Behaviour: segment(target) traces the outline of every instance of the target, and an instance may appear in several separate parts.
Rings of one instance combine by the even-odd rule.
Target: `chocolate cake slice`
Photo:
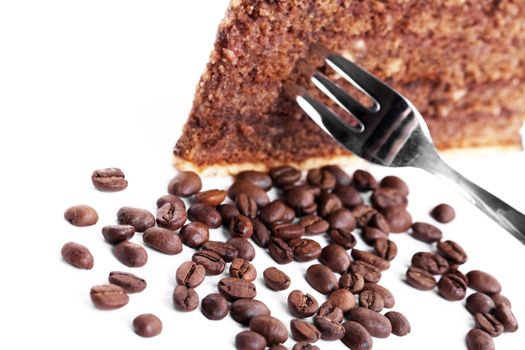
[[[247,168],[263,169],[285,163],[306,167],[344,160],[351,155],[318,128],[283,91],[283,84],[290,81],[303,86],[308,86],[307,72],[317,69],[326,71],[322,59],[313,54],[313,47],[320,45],[342,54],[378,76],[410,99],[426,120],[435,143],[441,149],[484,146],[520,147],[519,130],[525,116],[525,2],[521,0],[436,0],[430,1],[408,0],[232,0],[224,20],[220,24],[214,50],[197,88],[192,110],[174,150],[177,167],[211,174],[228,172],[234,173]]]

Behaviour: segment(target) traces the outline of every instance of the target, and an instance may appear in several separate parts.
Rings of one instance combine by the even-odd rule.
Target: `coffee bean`
[[[285,241],[279,238],[271,238],[268,244],[269,253],[273,260],[280,264],[285,264],[289,263],[293,260],[294,256],[293,250],[291,248]]]
[[[512,312],[510,306],[503,304],[497,304],[494,314],[498,321],[500,321],[504,327],[504,332],[515,332],[518,328],[518,323],[516,318]]]
[[[290,322],[290,328],[292,335],[293,339],[300,342],[315,342],[319,340],[321,336],[321,334],[317,328],[312,324],[305,321],[296,319],[292,319]]]
[[[61,250],[61,254],[64,260],[68,263],[76,267],[81,269],[85,269],[89,270],[93,268],[94,264],[94,259],[88,248],[80,244],[72,242],[68,242],[63,246]]]
[[[289,166],[281,166],[275,167],[270,169],[269,174],[273,180],[273,184],[277,187],[282,188],[290,186],[296,183],[301,177],[301,172],[297,169],[293,167]]]
[[[292,350],[320,350],[320,348],[318,346],[311,344],[307,342],[298,342],[293,346]]]
[[[413,255],[411,261],[412,266],[423,269],[429,272],[434,275],[443,274],[449,269],[449,265],[446,259],[445,259],[439,255],[433,253],[427,252],[418,252]]]
[[[392,241],[386,238],[380,238],[375,240],[374,244],[374,248],[375,254],[384,259],[388,261],[390,261],[394,259],[397,255],[397,245]]]
[[[137,232],[144,232],[148,228],[155,226],[155,217],[148,210],[132,207],[126,206],[119,209],[117,215],[118,223],[122,225],[130,225],[134,227]]]
[[[235,338],[235,346],[237,350],[264,350],[267,344],[266,340],[263,336],[256,332],[248,330],[246,330],[237,334]]]
[[[133,327],[136,334],[143,337],[152,337],[156,336],[161,333],[162,329],[162,323],[160,319],[156,316],[152,314],[142,314],[138,316],[133,320]]]
[[[350,258],[346,250],[341,246],[337,244],[330,244],[322,248],[319,258],[319,261],[324,265],[330,268],[332,271],[340,273],[347,271],[350,264]]]
[[[363,170],[356,170],[353,175],[353,185],[358,191],[363,192],[369,191],[374,189],[378,187],[377,181],[370,172]]]
[[[242,215],[238,215],[230,219],[228,229],[232,237],[249,238],[253,235],[253,224],[251,220],[246,216]]]
[[[192,257],[192,261],[203,266],[206,272],[206,275],[211,275],[213,276],[221,274],[225,268],[225,262],[219,255],[212,251],[204,250],[200,250],[202,251],[195,252]]]
[[[290,312],[294,317],[303,318],[309,317],[313,315],[318,311],[319,305],[317,301],[313,296],[309,294],[305,294],[299,290],[293,290],[288,296],[287,300],[288,308]]]
[[[496,305],[492,299],[488,296],[479,292],[475,292],[467,297],[466,302],[466,307],[469,312],[473,315],[477,313],[493,313]]]
[[[128,183],[122,170],[118,168],[106,168],[104,169],[95,170],[92,175],[91,178],[93,184],[98,190],[103,191],[110,192],[121,191],[127,188]]]
[[[465,297],[467,285],[463,279],[454,274],[447,273],[441,277],[438,283],[439,294],[446,299],[452,301],[462,300]]]
[[[184,206],[180,206],[179,204],[170,203],[166,203],[159,208],[158,207],[156,221],[159,226],[173,231],[177,230],[183,226],[187,219],[187,214]]]
[[[374,208],[381,212],[385,211],[388,207],[398,207],[406,210],[408,203],[408,199],[398,191],[392,188],[379,188],[374,190],[370,198],[371,203]]]
[[[417,289],[422,290],[430,290],[434,288],[437,283],[433,275],[425,270],[418,268],[414,267],[410,267],[406,273],[406,279],[407,283]]]
[[[148,286],[145,280],[133,274],[124,272],[113,271],[109,273],[108,279],[109,283],[120,286],[128,293],[137,293],[142,291]]]
[[[383,214],[388,223],[390,227],[390,231],[393,233],[402,233],[407,231],[411,227],[412,223],[412,218],[409,212],[401,207],[389,207],[384,210]]]
[[[284,194],[285,203],[296,211],[297,214],[302,215],[308,215],[314,213],[317,209],[317,205],[315,202],[315,197],[313,189],[306,186],[297,186],[299,187],[294,187],[286,191],[285,196]]]
[[[173,255],[178,254],[182,251],[182,244],[179,236],[172,231],[163,228],[157,227],[151,227],[146,230],[143,235],[143,240],[145,244],[165,254]]]
[[[171,194],[183,197],[188,197],[200,191],[202,187],[202,182],[199,176],[195,172],[189,171],[180,171],[170,182],[168,186],[168,192]]]
[[[307,174],[307,179],[308,183],[312,186],[317,187],[323,190],[329,190],[333,189],[336,185],[336,179],[334,175],[330,172],[325,170],[319,169],[310,169]]]
[[[285,346],[281,344],[276,344],[274,345],[270,347],[269,346],[269,350],[287,350],[286,346]]]
[[[91,207],[87,205],[76,205],[67,209],[64,213],[64,218],[70,223],[75,226],[82,227],[91,226],[97,223],[98,219],[98,215],[96,211]]]
[[[200,222],[196,221],[197,222],[192,222],[183,226],[179,233],[179,237],[183,243],[189,247],[193,248],[197,248],[201,246],[208,241],[209,237],[209,231],[208,226]]]
[[[316,315],[313,320],[316,327],[321,333],[321,339],[330,341],[337,340],[341,339],[345,333],[345,329],[340,323],[333,320],[327,317]],[[341,314],[342,317],[342,311]]]
[[[351,255],[354,260],[358,260],[363,261],[376,267],[379,271],[383,271],[387,270],[390,266],[389,262],[386,260],[370,252],[368,252],[356,249],[351,250]]]
[[[496,337],[502,334],[504,330],[504,326],[492,314],[488,313],[477,313],[474,315],[475,323],[477,328],[482,330],[489,334],[492,337]]]
[[[173,300],[175,308],[180,311],[185,312],[191,311],[195,310],[198,306],[199,302],[199,297],[197,293],[193,288],[189,288],[183,285],[177,285],[174,290],[173,296]]]
[[[334,273],[327,267],[323,265],[319,264],[316,264],[309,266],[306,272],[306,279],[309,284],[316,290],[321,293],[325,295],[330,293],[337,288],[338,284],[337,278],[336,278]]]
[[[351,272],[359,274],[363,276],[365,282],[369,282],[376,283],[381,279],[381,273],[375,266],[361,260],[357,260],[352,262],[349,269]]]
[[[331,229],[342,229],[352,231],[356,227],[356,223],[355,219],[352,214],[348,209],[344,208],[340,208],[330,213],[326,218],[328,222]]]
[[[441,241],[437,243],[437,249],[438,253],[452,263],[457,264],[462,264],[466,262],[468,258],[467,254],[459,244],[451,240]]]
[[[380,213],[378,212],[373,214],[368,222],[368,226],[372,228],[375,228],[383,232],[388,236],[388,234],[390,231],[390,227],[384,216]]]
[[[365,284],[365,282],[363,276],[359,274],[351,272],[346,272],[341,275],[341,276],[339,280],[339,286],[340,288],[344,288],[350,291],[351,293],[356,294],[360,292],[363,288]]]
[[[363,228],[367,226],[368,226],[369,222],[373,216],[377,213],[377,210],[372,207],[367,205],[362,204],[357,206],[352,209],[352,214],[354,217],[356,221],[356,223],[359,228]]]
[[[237,257],[238,253],[234,246],[228,243],[220,241],[207,241],[202,244],[201,249],[212,251],[219,255],[225,262],[230,262]]]
[[[342,186],[338,185],[333,191],[332,193],[336,195],[341,201],[344,207],[351,209],[363,204],[363,199],[359,193],[354,187],[350,186]]]
[[[267,315],[257,315],[259,316],[252,317],[249,323],[250,330],[251,330],[260,334],[265,338],[268,346],[284,343],[288,338],[288,332],[286,326],[278,319],[274,317]]]
[[[238,215],[240,215],[240,213],[236,206],[228,203],[229,204],[222,204],[217,207],[217,211],[221,214],[222,222],[223,225],[228,226],[230,219]]]
[[[343,311],[338,307],[334,306],[334,305],[327,301],[326,300],[319,308],[317,312],[317,316],[327,318],[334,322],[339,323],[343,322],[344,316]]]
[[[184,201],[177,196],[172,194],[169,194],[162,196],[156,201],[157,208],[163,207],[162,206],[167,203],[171,203],[175,205],[177,207],[186,209]]]
[[[369,290],[381,296],[384,302],[384,307],[386,308],[390,308],[394,307],[395,303],[395,299],[392,293],[386,288],[378,284],[374,283],[365,283],[363,289],[364,290]]]
[[[426,243],[430,243],[438,241],[442,239],[442,231],[438,228],[433,225],[427,223],[421,222],[417,222],[412,224],[412,236],[417,239]]]
[[[259,217],[261,221],[268,225],[273,223],[283,221],[283,217],[285,216],[286,212],[287,205],[280,200],[276,200],[271,202],[266,205],[260,210]]]
[[[270,311],[266,305],[262,302],[258,300],[254,299],[239,299],[230,304],[230,314],[234,320],[244,325],[248,325],[251,319],[256,316],[263,315],[270,315]]]
[[[449,205],[444,203],[438,205],[431,210],[430,215],[437,221],[441,223],[447,223],[451,221],[455,218],[455,210]]]
[[[255,268],[252,264],[245,260],[240,258],[234,258],[230,266],[229,272],[231,277],[234,277],[246,280],[251,282],[255,280],[257,276],[257,272]]]
[[[119,286],[111,284],[105,285],[98,285],[91,288],[90,293],[90,297],[94,305],[98,308],[104,310],[109,310],[121,308],[127,304],[129,300],[128,296],[124,289]]]
[[[410,333],[411,329],[410,324],[408,320],[404,315],[399,312],[394,311],[390,311],[385,313],[385,317],[390,321],[392,328],[392,334],[399,336],[404,336]]]
[[[344,329],[344,335],[341,340],[346,346],[352,350],[368,350],[372,349],[373,341],[371,336],[367,329],[357,322],[353,321],[345,321],[342,325]]]
[[[348,249],[352,249],[357,243],[357,242],[354,236],[350,230],[340,229],[332,229],[329,231],[329,235],[332,241],[337,244],[341,245],[343,248]]]
[[[218,284],[218,289],[221,295],[223,295],[227,300],[231,302],[240,299],[253,299],[256,295],[256,289],[255,285],[250,282],[246,280],[231,277],[227,277],[220,280]]]
[[[200,222],[206,225],[211,228],[217,228],[221,226],[222,222],[222,217],[220,213],[215,209],[202,203],[193,203],[189,208],[187,212],[189,219],[194,222]]]
[[[350,310],[348,314],[349,319],[357,322],[364,326],[371,336],[379,338],[385,338],[389,336],[392,331],[392,327],[390,322],[388,318],[383,315],[369,309],[361,307],[357,307]]]
[[[345,313],[355,306],[355,300],[353,295],[348,289],[340,288],[342,289],[337,289],[331,293],[327,299],[327,302],[341,309],[343,313]]]
[[[305,231],[304,227],[298,224],[282,223],[273,223],[270,227],[272,233],[272,237],[280,238],[285,241],[289,241],[295,239],[297,239],[303,236]]]
[[[248,195],[244,193],[240,193],[236,196],[235,203],[235,204],[241,214],[251,219],[252,219],[256,218],[258,209],[257,204],[254,199],[248,196]]]
[[[500,293],[502,288],[500,284],[496,278],[489,274],[485,272],[478,270],[473,270],[467,273],[468,282],[468,286],[473,289],[482,293],[491,294]]]
[[[278,269],[274,267],[270,267],[265,269],[263,273],[263,277],[266,284],[270,289],[277,291],[286,290],[290,285],[291,281],[289,277],[285,273]]]
[[[391,188],[395,189],[404,196],[407,196],[409,193],[409,189],[407,185],[403,180],[396,176],[386,176],[380,181],[379,186],[381,188]]]
[[[363,290],[359,295],[359,305],[362,307],[367,308],[374,311],[379,312],[384,308],[384,301],[380,294],[377,293],[371,290]]]
[[[468,350],[495,350],[495,346],[492,337],[484,331],[477,329],[471,329],[467,334],[466,339]]]
[[[339,209],[342,208],[342,203],[340,199],[334,194],[330,193],[322,193],[318,198],[317,203],[318,207],[317,208],[318,215],[324,218],[325,217]]]
[[[110,225],[102,227],[102,233],[104,238],[108,243],[112,244],[116,244],[126,240],[130,239],[134,236],[135,232],[135,228],[130,225]]]
[[[252,221],[253,229],[252,240],[259,246],[263,248],[266,248],[271,237],[270,232],[266,226],[260,221],[257,219],[253,220]]]
[[[224,318],[228,313],[228,303],[226,299],[221,295],[217,293],[212,293],[203,298],[201,302],[201,311],[205,317],[211,320],[220,320]]]
[[[195,198],[197,202],[200,202],[208,206],[212,207],[216,207],[218,206],[225,200],[227,193],[226,191],[217,189],[211,189],[213,190],[209,190],[198,192],[200,193],[195,194]]]
[[[324,233],[328,231],[330,224],[325,220],[318,216],[314,215],[311,215],[300,218],[299,224],[305,228],[305,234],[310,235],[316,235]]]
[[[321,248],[320,244],[313,240],[309,239],[294,239],[288,242],[288,244],[293,252],[294,260],[301,262],[306,262],[311,261],[316,259],[320,256],[321,252]]]
[[[229,239],[226,241],[236,249],[238,253],[237,257],[241,258],[247,261],[252,261],[255,257],[256,254],[253,246],[247,239],[239,237],[234,237]]]
[[[248,171],[243,171],[237,174],[235,178],[236,181],[240,181],[247,182],[251,183],[261,188],[266,191],[270,190],[272,186],[272,179],[267,173],[251,170],[246,170]]]
[[[258,207],[263,207],[269,203],[269,198],[266,192],[261,188],[249,182],[240,181],[236,181],[231,186],[228,191],[228,196],[231,200],[235,201],[237,197],[240,193],[244,193],[255,201]]]
[[[141,246],[135,243],[127,241],[123,241],[115,246],[114,251],[115,256],[120,262],[129,267],[142,267],[147,263],[148,257],[146,250]]]
[[[512,305],[509,299],[503,295],[502,295],[498,293],[496,294],[494,294],[490,295],[490,298],[494,301],[495,305],[504,304],[508,306],[510,309],[512,306]]]
[[[335,165],[329,165],[321,167],[321,170],[327,171],[331,173],[336,179],[336,181],[337,185],[342,186],[346,186],[350,184],[351,183],[351,179],[349,175],[342,169],[339,166]]]
[[[189,288],[194,288],[201,284],[205,277],[206,271],[203,265],[198,264],[192,261],[186,261],[179,266],[176,272],[176,280],[177,284],[185,286]]]

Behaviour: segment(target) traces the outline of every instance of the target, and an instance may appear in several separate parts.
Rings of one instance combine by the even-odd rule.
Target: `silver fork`
[[[322,129],[359,157],[374,163],[391,167],[403,167],[410,166],[424,169],[440,178],[444,179],[476,206],[518,239],[521,243],[525,245],[525,215],[490,193],[467,179],[444,162],[439,155],[432,141],[426,124],[420,114],[410,101],[383,82],[354,63],[337,54],[329,52],[324,54],[325,62],[350,83],[369,97],[373,102],[372,107],[366,107],[321,73],[315,72],[311,78],[315,86],[356,119],[355,125],[351,125],[340,117],[331,109],[315,99],[300,87],[294,87],[293,94],[298,104]]]

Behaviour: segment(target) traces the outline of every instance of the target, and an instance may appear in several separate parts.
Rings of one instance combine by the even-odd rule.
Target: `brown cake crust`
[[[255,0],[233,0],[219,28],[216,43],[206,70],[199,83],[190,115],[174,151],[178,166],[203,170],[219,167],[235,172],[249,166],[263,169],[283,163],[293,163],[306,168],[313,164],[348,160],[350,154],[324,133],[291,101],[284,95],[282,87],[286,80],[308,87],[306,72],[318,68],[326,71],[321,59],[312,54],[312,44],[321,44],[352,59],[390,84],[411,100],[426,120],[435,143],[440,149],[481,146],[518,147],[520,143],[519,130],[525,115],[525,2],[517,0],[437,0],[425,2],[414,0],[361,1],[351,0]]]

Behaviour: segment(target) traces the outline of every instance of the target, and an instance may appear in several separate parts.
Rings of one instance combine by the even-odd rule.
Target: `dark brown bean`
[[[230,262],[237,257],[238,253],[234,246],[228,243],[220,241],[207,241],[202,244],[201,249],[212,251],[219,255],[225,262]]]
[[[377,255],[382,258],[388,261],[390,261],[394,259],[397,255],[397,245],[392,241],[386,238],[380,238],[375,240],[374,245],[374,250],[376,254]]]
[[[263,248],[266,248],[271,237],[270,232],[266,226],[260,221],[257,219],[253,220],[252,221],[253,229],[252,240],[259,246]]]
[[[294,258],[296,261],[303,262],[311,261],[316,259],[320,256],[321,252],[321,248],[320,244],[313,240],[309,239],[294,239],[288,242],[288,244],[293,252]]]
[[[330,341],[337,340],[341,339],[344,335],[345,331],[344,327],[338,322],[334,322],[334,321],[326,317],[318,316],[314,316],[314,323],[316,327],[320,332],[321,336],[321,339]]]
[[[189,247],[193,248],[197,248],[201,246],[208,241],[209,237],[209,231],[208,226],[200,222],[192,222],[183,226],[179,233],[179,237],[183,243]]]
[[[329,190],[333,189],[336,185],[336,179],[334,175],[330,172],[325,170],[319,169],[310,169],[307,174],[307,179],[308,183],[312,186],[317,187],[323,190]]]
[[[228,229],[232,237],[249,238],[253,235],[253,224],[250,218],[246,216],[242,215],[238,215],[230,219]]]
[[[298,342],[293,346],[292,350],[320,350],[320,348],[319,347],[308,342]]]
[[[300,218],[299,224],[305,228],[305,234],[310,235],[316,235],[324,233],[328,231],[330,224],[325,220],[318,216],[314,215],[311,215]]]
[[[452,301],[462,300],[465,297],[467,285],[464,280],[455,274],[451,274],[447,273],[441,277],[438,283],[439,294],[446,299]]]
[[[229,204],[223,204],[219,205],[216,209],[221,215],[223,225],[228,226],[230,219],[240,214],[239,210],[237,209],[235,205],[231,204],[227,203]]]
[[[505,332],[515,332],[518,328],[518,323],[516,318],[512,312],[510,306],[503,304],[497,304],[494,314],[497,319],[503,324]]]
[[[221,274],[225,268],[225,262],[219,255],[212,251],[204,250],[200,250],[202,251],[195,252],[192,257],[192,261],[203,266],[206,272],[206,275],[211,275],[213,276]]]
[[[238,253],[237,257],[241,258],[248,261],[252,261],[255,257],[256,254],[253,246],[247,239],[240,237],[233,237],[229,239],[226,242],[231,245],[236,249]]]
[[[211,320],[220,320],[227,316],[228,312],[228,303],[226,299],[221,295],[217,293],[212,293],[203,298],[201,302],[201,311],[205,317]]]
[[[341,245],[343,248],[348,249],[352,249],[357,243],[357,242],[354,236],[351,231],[343,229],[332,229],[329,231],[329,235],[332,241],[337,244]]]
[[[280,264],[285,264],[289,263],[293,260],[294,256],[293,250],[290,247],[286,242],[279,238],[271,238],[268,244],[269,253],[273,260]]]
[[[321,336],[321,334],[317,328],[312,324],[305,321],[296,319],[292,319],[290,322],[290,328],[292,335],[293,339],[300,342],[315,342],[319,340]]]
[[[354,296],[348,289],[340,288],[332,292],[327,299],[327,302],[341,309],[343,313],[346,313],[356,305],[355,301]]]
[[[325,192],[321,194],[318,198],[317,203],[318,207],[317,208],[318,215],[322,217],[326,217],[337,210],[342,208],[342,203],[340,199],[334,194]]]
[[[273,223],[270,227],[272,233],[272,237],[280,238],[285,241],[288,241],[302,237],[304,235],[305,229],[304,227],[298,224],[284,223]]]
[[[144,232],[148,228],[155,226],[155,217],[149,211],[144,209],[126,206],[119,209],[117,215],[118,223],[122,225],[130,225],[134,227],[137,232]]]
[[[294,184],[299,180],[301,176],[301,172],[297,169],[293,167],[289,166],[279,166],[270,169],[269,174],[271,177],[275,186],[280,188],[284,188],[290,186]]]
[[[420,290],[430,290],[434,288],[437,283],[433,275],[425,270],[418,268],[414,267],[410,267],[406,273],[406,281],[412,286]]]
[[[379,239],[388,239],[389,235],[383,231],[375,227],[367,226],[362,230],[362,237],[365,242],[369,245],[373,245],[375,241]]]
[[[221,295],[222,295],[230,302],[234,301],[238,299],[253,299],[256,295],[256,288],[254,284],[246,280],[231,277],[227,277],[220,280],[218,284],[218,289]]]
[[[399,336],[404,336],[410,333],[411,329],[410,324],[408,320],[404,315],[399,312],[394,311],[390,311],[385,313],[385,317],[389,320],[392,326],[392,334]]]
[[[129,301],[129,297],[123,288],[119,286],[111,284],[105,285],[98,285],[91,288],[90,293],[90,297],[94,305],[98,308],[104,310],[111,310],[120,308],[126,305]]]
[[[404,209],[407,207],[408,203],[407,197],[401,194],[398,190],[391,188],[379,188],[374,190],[371,196],[370,200],[373,207],[378,210],[382,212],[387,208],[392,207],[398,207]]]
[[[194,288],[200,285],[205,278],[206,270],[203,266],[192,261],[186,261],[180,265],[176,271],[176,280],[177,284],[185,286],[189,288]]]
[[[351,293],[356,294],[360,292],[363,288],[365,284],[365,282],[363,276],[359,274],[351,272],[346,272],[341,275],[341,276],[339,280],[339,286],[340,288],[344,288],[350,291]]]
[[[342,169],[337,165],[328,165],[322,167],[321,170],[327,171],[331,173],[336,179],[336,181],[337,185],[342,186],[346,186],[350,184],[351,183],[351,179],[349,175]]]
[[[290,189],[286,191],[284,197],[286,204],[295,210],[297,214],[302,215],[308,215],[314,213],[317,209],[317,205],[315,202],[315,197],[313,189],[306,186],[298,186]]]
[[[255,280],[257,276],[257,272],[254,266],[250,263],[241,258],[234,258],[230,266],[229,270],[230,276],[246,280],[251,282]]]
[[[261,188],[266,191],[270,190],[272,186],[272,179],[267,173],[251,170],[246,170],[248,171],[243,171],[237,174],[235,178],[236,181],[242,181],[251,183]]]
[[[317,314],[317,316],[324,317],[329,319],[334,322],[339,323],[343,322],[344,316],[343,311],[339,308],[333,305],[329,302],[327,301],[322,304],[319,308]]]
[[[461,246],[457,242],[450,240],[445,241],[441,241],[437,243],[437,250],[439,254],[445,258],[450,262],[456,264],[462,264],[466,262],[468,258],[468,256]]]
[[[492,337],[484,331],[477,329],[471,329],[467,334],[466,339],[468,350],[495,350],[495,346]]]
[[[512,305],[509,299],[503,295],[502,295],[498,293],[496,294],[489,295],[494,302],[496,306],[500,304],[504,304],[508,306],[510,309],[512,306]]]
[[[82,227],[91,226],[97,223],[98,219],[98,215],[96,211],[91,207],[87,205],[76,205],[67,209],[64,213],[64,218],[70,223],[75,226]]]
[[[383,232],[388,235],[390,231],[390,227],[384,216],[381,213],[377,212],[372,215],[368,223],[369,227],[375,228]]]
[[[328,222],[331,229],[342,229],[352,231],[356,227],[356,223],[355,219],[352,214],[348,209],[344,208],[339,208],[329,214],[326,218]]]
[[[220,213],[215,209],[202,203],[197,202],[191,205],[187,211],[188,217],[191,221],[196,222],[200,222],[211,228],[217,228],[221,226],[222,222],[222,217]]]
[[[371,173],[365,170],[356,170],[352,176],[353,180],[353,185],[358,191],[363,192],[369,191],[377,188],[378,186],[377,181]]]
[[[121,191],[127,188],[128,183],[122,170],[118,168],[106,168],[104,169],[95,170],[92,175],[91,178],[93,184],[98,190],[103,191],[110,192]]]
[[[363,204],[363,199],[359,193],[354,187],[350,186],[340,186],[338,185],[333,191],[334,194],[339,197],[344,207],[351,209]]]
[[[452,206],[451,206],[447,204],[443,203],[438,205],[431,210],[430,215],[437,221],[441,223],[447,223],[451,221],[455,218],[455,211]]]
[[[439,255],[429,252],[418,252],[413,255],[411,261],[412,266],[420,268],[425,270],[429,272],[434,275],[443,274],[449,269],[449,265],[446,259],[445,259]]]
[[[258,207],[262,208],[269,203],[269,198],[266,192],[261,188],[249,182],[241,181],[235,181],[231,186],[228,191],[228,197],[234,201],[241,192],[245,194],[256,202]]]
[[[350,310],[348,314],[349,319],[357,322],[364,326],[371,336],[379,338],[385,338],[389,336],[392,331],[392,327],[390,322],[388,318],[383,315],[369,309],[361,307],[357,307]]]
[[[192,288],[188,288],[182,285],[177,285],[174,290],[173,297],[172,297],[174,304],[175,308],[180,311],[186,312],[195,310],[198,306],[199,302],[199,297],[196,291]]]
[[[363,228],[367,226],[368,226],[370,220],[377,212],[377,210],[370,206],[362,204],[360,204],[352,209],[352,214],[356,220],[357,225],[359,228]]]
[[[290,312],[294,317],[303,318],[309,317],[313,315],[318,311],[319,305],[317,301],[313,296],[309,294],[305,294],[299,290],[293,290],[288,296],[287,300],[288,308]]]
[[[442,238],[442,231],[438,228],[433,225],[427,223],[421,222],[417,222],[412,224],[412,236],[417,239],[424,242],[430,243],[438,241]]]
[[[350,271],[358,274],[362,275],[365,281],[367,282],[378,283],[381,278],[381,273],[375,266],[361,260],[357,260],[352,262],[350,266]]]
[[[482,330],[489,334],[492,337],[496,337],[502,334],[504,330],[504,327],[501,322],[496,319],[492,314],[488,313],[477,313],[474,315],[475,323],[477,328]]]
[[[172,194],[168,194],[163,196],[162,196],[158,199],[156,203],[157,207],[158,208],[162,207],[164,204],[169,203],[175,204],[177,207],[186,209],[185,204],[183,200],[177,196]]]
[[[171,194],[183,197],[188,197],[200,191],[202,187],[202,182],[199,176],[195,173],[191,171],[180,171],[170,182],[168,186],[168,192]]]
[[[277,291],[286,290],[290,285],[291,281],[289,277],[285,273],[278,269],[274,267],[270,267],[265,269],[263,273],[263,277],[266,284],[270,289]]]
[[[156,336],[161,333],[162,329],[162,323],[160,319],[156,316],[152,314],[142,314],[138,316],[133,320],[133,327],[136,334],[143,337],[152,337]]]
[[[324,265],[328,267],[333,271],[338,273],[342,273],[348,270],[350,263],[350,258],[346,250],[341,246],[337,244],[330,244],[322,248],[319,258],[319,261]]]
[[[178,229],[183,226],[187,219],[187,214],[184,206],[179,206],[178,204],[170,203],[166,203],[159,208],[158,207],[156,221],[159,226],[173,231]]]
[[[260,210],[259,217],[261,221],[268,225],[277,222],[282,222],[288,208],[286,204],[279,200],[276,200],[271,202],[266,205]]]
[[[386,176],[380,181],[379,186],[379,187],[384,188],[391,188],[395,189],[399,192],[404,196],[407,196],[409,193],[409,189],[406,183],[400,178],[396,176]]]
[[[316,290],[321,293],[326,295],[330,293],[337,288],[338,284],[337,278],[333,272],[327,267],[323,265],[319,264],[315,264],[307,268],[306,274],[306,279],[309,284]]]
[[[369,290],[380,295],[381,295],[382,298],[384,302],[384,307],[386,308],[390,308],[394,307],[395,303],[395,299],[392,293],[386,288],[378,284],[374,283],[365,283],[363,289],[364,290]]]
[[[266,339],[267,345],[271,346],[272,345],[284,343],[288,338],[288,332],[286,326],[278,319],[274,317],[267,315],[257,315],[259,316],[252,317],[249,323],[250,330],[254,331],[262,335]]]
[[[251,219],[252,219],[256,218],[258,210],[257,204],[254,199],[250,197],[245,193],[240,193],[236,196],[235,200],[235,204],[241,214]]]
[[[248,325],[251,319],[256,316],[263,315],[270,315],[270,311],[266,305],[262,302],[258,300],[254,299],[240,299],[233,302],[230,306],[230,314],[234,320],[244,325]]]
[[[365,327],[363,327],[360,323],[353,321],[347,321],[342,324],[345,331],[344,337],[341,340],[346,346],[352,350],[368,350],[372,349],[373,343],[372,337]]]
[[[412,224],[412,218],[409,212],[401,207],[389,207],[384,210],[383,214],[388,223],[390,227],[390,231],[393,233],[401,233],[405,232],[409,229]]]
[[[354,249],[351,251],[351,255],[354,260],[358,260],[363,261],[374,266],[375,267],[380,271],[384,271],[388,269],[390,267],[390,263],[386,260],[370,252],[364,251],[358,249]]]
[[[135,233],[135,228],[130,225],[110,225],[102,227],[102,233],[104,238],[108,243],[112,244],[116,244],[122,242],[122,241],[131,239]]]
[[[94,259],[88,248],[80,244],[73,242],[69,242],[63,245],[61,250],[61,254],[64,260],[68,263],[76,267],[81,269],[85,269],[89,270],[93,268],[94,264]]]
[[[384,301],[381,295],[380,294],[368,289],[369,290],[363,290],[359,295],[359,306],[367,308],[377,312],[380,312],[384,307]]]
[[[267,344],[266,340],[263,336],[256,332],[248,330],[246,330],[237,334],[235,338],[235,346],[237,350],[264,350]]]
[[[143,236],[143,240],[145,244],[165,254],[173,255],[178,254],[182,251],[182,244],[180,239],[178,235],[174,232],[167,229],[162,228],[158,227],[152,227],[145,230]]]
[[[117,285],[121,287],[128,293],[137,293],[142,291],[148,286],[145,280],[133,274],[124,272],[112,271],[108,277],[108,281],[112,284]]]
[[[488,296],[479,292],[475,292],[467,297],[466,302],[466,307],[469,312],[473,315],[477,313],[493,313],[496,305],[494,301]]]
[[[468,286],[473,289],[482,293],[489,294],[493,294],[500,293],[502,288],[500,284],[496,278],[489,274],[485,272],[478,270],[473,270],[467,273],[468,282]]]
[[[209,190],[198,192],[200,193],[195,194],[195,198],[197,202],[200,202],[212,207],[216,207],[218,206],[225,200],[227,193],[226,191],[217,189],[211,189],[213,190]]]
[[[115,256],[120,262],[129,267],[142,267],[147,263],[148,257],[146,250],[141,246],[135,243],[127,241],[123,241],[115,246],[114,251]]]

